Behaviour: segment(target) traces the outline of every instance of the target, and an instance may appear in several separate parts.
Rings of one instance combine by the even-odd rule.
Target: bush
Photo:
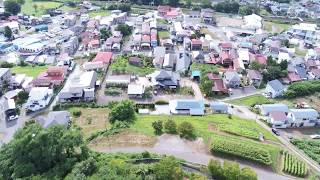
[[[195,137],[195,130],[193,126],[190,122],[185,122],[187,121],[183,122],[180,125],[179,123],[178,130],[180,137],[188,139],[194,139]]]
[[[135,118],[135,110],[133,102],[128,100],[124,100],[119,103],[114,107],[111,110],[111,111],[109,115],[109,119],[111,123],[114,123],[116,121],[121,121],[132,122]]]
[[[208,169],[209,174],[214,178],[217,179],[222,179],[220,180],[224,179],[224,170],[219,160],[210,160],[210,161],[207,167]]]
[[[123,91],[119,88],[111,87],[107,88],[105,90],[105,95],[115,96],[119,96],[122,92]]]
[[[211,152],[214,153],[220,153],[234,156],[249,160],[260,163],[266,165],[271,165],[272,163],[271,155],[269,151],[255,146],[236,141],[232,140],[220,139],[215,139],[212,144]]]
[[[313,81],[303,81],[294,83],[289,86],[287,90],[284,94],[284,97],[287,98],[293,98],[305,96],[313,94],[320,91],[320,80],[315,80]]]
[[[72,115],[75,117],[80,117],[82,113],[81,110],[77,110],[79,109],[75,110],[72,112]]]
[[[157,105],[165,105],[169,104],[169,102],[164,100],[159,100],[154,103]]]
[[[158,135],[162,134],[163,130],[163,122],[160,120],[152,122],[152,126],[154,129],[155,134]]]
[[[177,132],[177,125],[175,121],[171,119],[167,120],[164,124],[164,127],[167,133],[172,134],[176,134]]]

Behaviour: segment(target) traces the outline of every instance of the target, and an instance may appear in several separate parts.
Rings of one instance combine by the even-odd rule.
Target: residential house
[[[271,97],[269,98],[274,98],[282,96],[285,91],[285,88],[283,84],[278,80],[271,80],[273,81],[269,81],[266,86],[265,91],[266,96]]]
[[[290,118],[292,123],[289,125],[292,127],[306,127],[315,126],[319,121],[319,114],[316,110],[312,109],[290,109],[289,113],[288,114],[288,118]]]
[[[194,51],[198,51],[202,50],[202,41],[199,39],[192,39],[191,42],[191,50]]]
[[[278,56],[278,60],[276,61],[279,63],[283,61],[290,61],[291,59],[290,55],[288,54],[290,53],[284,52],[279,52]]]
[[[296,82],[301,81],[301,79],[299,75],[295,72],[288,72],[288,78],[289,84]]]
[[[251,15],[244,16],[244,23],[243,28],[253,30],[257,30],[262,28],[262,17],[259,16],[255,14],[251,14]]]
[[[308,78],[306,69],[304,67],[296,66],[295,67],[295,71],[299,76],[301,80],[307,80]]]
[[[67,111],[52,111],[48,113],[47,117],[41,116],[36,119],[37,122],[44,128],[48,128],[52,126],[57,126],[55,125],[63,126],[66,128],[70,127],[71,125],[71,116],[69,112]]]
[[[300,38],[303,39],[311,41],[316,40],[316,31],[317,25],[315,24],[304,23],[300,23],[300,24],[293,25],[289,31],[289,33],[290,33],[295,36]]]
[[[249,53],[248,49],[245,49],[242,48],[238,49],[238,60],[242,62],[244,65],[249,65],[250,62]]]
[[[53,94],[53,90],[48,88],[49,87],[33,87],[30,92],[29,95],[26,105],[26,109],[29,111],[37,111],[43,109],[48,106],[52,98]]]
[[[210,108],[213,113],[220,113],[227,114],[228,112],[228,105],[226,103],[220,102],[214,101],[216,102],[211,102],[210,104]]]
[[[98,52],[94,59],[90,62],[86,62],[83,64],[83,68],[87,71],[99,69],[107,69],[112,59],[113,53],[111,52]]]
[[[84,101],[93,101],[94,99],[96,82],[97,80],[97,73],[94,71],[87,71],[89,72],[85,72],[79,76],[77,76],[71,80],[70,84],[65,85],[58,95],[59,101],[62,102]]]
[[[313,70],[309,71],[309,75],[310,79],[316,80],[320,80],[320,69],[311,69]]]
[[[176,63],[176,58],[177,60],[176,54],[171,54],[172,53],[168,54],[165,54],[164,60],[163,61],[162,68],[163,68],[169,71],[173,71],[175,69]]]
[[[202,51],[192,51],[192,61],[195,62],[200,63],[204,63],[204,53],[203,55]]]
[[[283,104],[263,104],[259,106],[260,112],[262,115],[269,116],[271,112],[283,112],[287,114],[289,111],[289,109],[287,105]]]
[[[272,111],[271,113],[270,111],[267,121],[273,126],[271,127],[278,128],[286,128],[287,126],[288,120],[286,112],[280,111]]]
[[[34,87],[52,87],[61,85],[64,81],[66,77],[67,73],[67,69],[66,67],[50,66],[52,67],[48,67],[48,69],[44,72],[39,75],[38,76],[38,77],[34,79],[32,83]]]
[[[79,46],[79,41],[78,37],[74,36],[70,38],[67,42],[63,43],[61,47],[62,51],[63,52],[68,54],[69,55],[73,55],[77,50]]]
[[[210,73],[209,72],[208,77],[209,79],[213,81],[213,83],[212,92],[216,94],[228,94],[229,92],[228,88],[225,85],[223,80],[218,74]]]
[[[247,75],[249,80],[249,84],[255,86],[255,87],[259,87],[262,81],[262,77],[263,78],[261,73],[259,71],[255,70],[248,70]]]
[[[204,115],[205,106],[203,101],[195,100],[170,100],[169,103],[170,112],[173,114],[183,114],[188,115],[199,116]]]
[[[154,55],[153,63],[155,67],[160,68],[161,68],[164,60],[164,57],[166,53],[166,48],[162,46],[158,46],[160,47],[155,47],[153,51],[153,57]]]
[[[166,51],[172,51],[174,49],[174,45],[172,39],[166,38],[168,39],[163,39],[161,40],[161,44],[164,48],[165,46]]]
[[[185,73],[188,69],[189,71],[189,68],[191,64],[191,55],[189,53],[185,52],[182,52],[178,53],[178,56],[176,62],[175,71],[181,73]]]
[[[205,23],[210,24],[214,24],[215,22],[213,14],[215,12],[211,9],[207,8],[208,9],[201,9],[201,13],[200,13],[202,21]]]
[[[143,64],[141,60],[142,59],[136,56],[132,56],[130,57],[129,57],[128,61],[130,65],[138,66],[142,66]]]
[[[151,43],[151,39],[150,35],[142,35],[141,40],[141,50],[149,50],[151,48],[151,44],[149,43]]]
[[[11,72],[9,68],[0,68],[0,87],[3,87],[3,85],[10,82],[12,76]]]
[[[14,77],[13,75],[9,83],[9,89],[13,90],[16,89],[21,89],[22,87],[22,85],[26,77],[26,75],[24,74],[16,74]]]
[[[145,89],[145,87],[143,85],[139,84],[130,84],[128,85],[128,89],[127,93],[130,99],[131,98],[143,98],[144,93]]]
[[[180,75],[177,73],[170,71],[161,70],[157,70],[153,73],[146,76],[148,77],[151,82],[153,87],[157,89],[161,88],[165,88],[176,89],[179,85],[180,79]]]
[[[239,75],[236,71],[229,70],[225,72],[223,82],[224,80],[224,84],[229,88],[236,88],[240,87],[241,83],[241,79]]]
[[[65,15],[62,23],[64,26],[70,27],[75,25],[76,23],[77,18],[76,17],[75,15]]]

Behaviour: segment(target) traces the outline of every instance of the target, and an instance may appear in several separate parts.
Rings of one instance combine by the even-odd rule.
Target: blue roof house
[[[285,86],[278,80],[273,80],[268,82],[265,89],[265,93],[268,97],[273,98],[279,97],[282,96],[285,91]]]
[[[170,100],[169,103],[170,112],[173,114],[191,115],[194,116],[200,116],[204,115],[205,108],[204,103],[204,102],[200,100]]]
[[[287,114],[289,111],[289,109],[287,105],[283,104],[263,104],[259,107],[260,109],[260,113],[263,115],[268,115],[272,112],[283,112]]]

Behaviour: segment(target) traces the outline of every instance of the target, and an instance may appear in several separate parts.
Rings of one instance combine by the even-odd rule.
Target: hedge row
[[[229,140],[223,139],[225,140],[215,139],[212,144],[211,152],[214,153],[219,153],[226,154],[238,157],[252,161],[260,163],[266,165],[271,165],[272,161],[270,152],[264,149],[251,145],[240,142]]]

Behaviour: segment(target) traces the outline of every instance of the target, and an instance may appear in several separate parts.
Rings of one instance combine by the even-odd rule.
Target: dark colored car
[[[277,129],[273,128],[272,127],[272,132],[278,136],[280,136],[280,133]]]

